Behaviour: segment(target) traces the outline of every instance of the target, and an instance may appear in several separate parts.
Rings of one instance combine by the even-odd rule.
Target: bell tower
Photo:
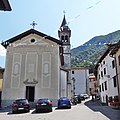
[[[72,90],[71,77],[71,49],[70,51],[71,47],[70,42],[71,32],[70,27],[69,29],[68,25],[66,21],[65,14],[64,15],[63,20],[61,25],[58,31],[59,40],[63,43],[62,48],[63,46],[63,53],[64,61],[64,65],[62,67],[67,70],[68,70],[68,74],[67,85],[67,97],[70,98],[71,98],[72,94]]]
[[[64,15],[62,23],[58,31],[59,40],[63,43],[63,49],[64,63],[64,68],[66,69],[70,69],[71,67],[70,61],[71,59],[71,50],[70,52],[71,47],[70,42],[71,32],[70,28],[69,28],[67,23],[66,20],[65,15]]]

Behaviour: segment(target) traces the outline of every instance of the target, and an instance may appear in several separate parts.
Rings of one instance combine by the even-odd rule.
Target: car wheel
[[[29,109],[27,110],[26,111],[26,112],[30,112],[30,109]]]
[[[56,107],[59,109],[60,109],[60,106]]]
[[[52,112],[52,108],[51,107],[50,112]]]
[[[69,106],[68,109],[71,109],[71,106]]]
[[[17,111],[12,111],[13,114],[17,113]]]
[[[39,112],[36,108],[35,112],[38,113]]]

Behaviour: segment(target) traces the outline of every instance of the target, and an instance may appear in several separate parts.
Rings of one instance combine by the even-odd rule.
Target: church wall
[[[53,100],[53,104],[55,105],[59,97],[58,93],[59,93],[59,53],[58,49],[60,47],[58,46],[54,43],[55,44],[39,45],[32,45],[28,46],[24,45],[13,47],[15,46],[9,46],[7,50],[6,63],[5,73],[3,86],[2,101],[2,105],[9,105],[16,99],[21,98],[25,98],[26,96],[26,86],[35,86],[35,101],[40,98],[49,98]]]

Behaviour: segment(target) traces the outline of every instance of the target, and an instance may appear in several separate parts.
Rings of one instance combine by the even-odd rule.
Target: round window
[[[35,42],[35,39],[31,39],[31,43]]]

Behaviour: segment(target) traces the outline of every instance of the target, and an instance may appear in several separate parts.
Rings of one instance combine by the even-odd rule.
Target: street
[[[0,110],[0,120],[64,120],[62,119],[67,120],[120,120],[120,114],[119,116],[120,110],[114,110],[107,106],[102,106],[98,105],[95,103],[91,101],[86,101],[85,103],[85,101],[80,104],[78,104],[74,106],[73,105],[71,109],[58,109],[54,107],[53,108],[53,112],[45,113],[35,113],[34,109],[32,110],[28,113],[24,113],[12,114],[11,110]],[[110,112],[112,113],[109,113]]]

